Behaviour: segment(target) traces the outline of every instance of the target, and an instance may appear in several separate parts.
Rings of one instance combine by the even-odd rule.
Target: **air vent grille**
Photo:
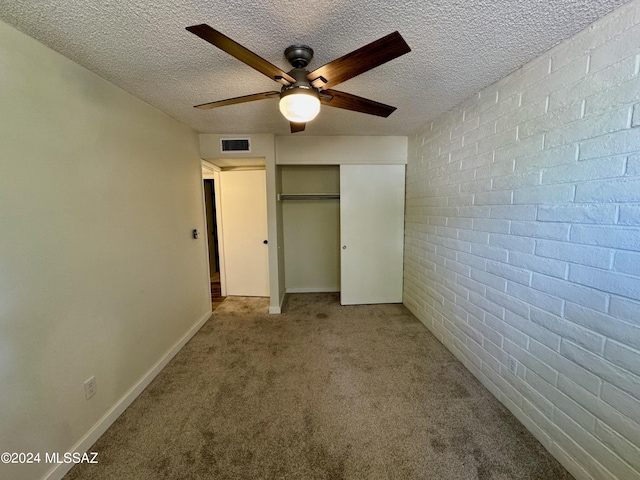
[[[221,139],[221,152],[250,152],[250,140],[247,138],[243,139]]]

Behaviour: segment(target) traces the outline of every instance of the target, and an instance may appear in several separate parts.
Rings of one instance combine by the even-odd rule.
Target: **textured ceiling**
[[[582,29],[627,0],[313,0],[153,0],[129,2],[118,0],[0,0],[0,18],[120,87],[202,133],[262,133],[289,134],[289,123],[279,114],[276,98],[209,110],[194,109],[192,105],[280,88],[275,82],[185,30],[186,26],[205,22],[287,72],[290,68],[283,56],[284,49],[295,42],[310,45],[315,52],[309,71],[398,29],[413,51],[335,87],[340,90],[399,107],[386,119],[325,106],[303,135],[410,135],[433,118]]]

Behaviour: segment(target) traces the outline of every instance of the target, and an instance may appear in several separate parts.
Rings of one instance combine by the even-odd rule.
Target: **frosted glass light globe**
[[[292,93],[281,97],[279,104],[279,108],[281,112],[290,122],[301,123],[305,123],[314,119],[320,111],[320,101],[316,95],[308,93]]]

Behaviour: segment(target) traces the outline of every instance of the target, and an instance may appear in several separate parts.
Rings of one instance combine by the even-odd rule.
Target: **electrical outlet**
[[[508,360],[508,367],[510,372],[515,375],[517,374],[517,361],[514,357],[510,356]]]
[[[92,376],[84,382],[84,384],[85,396],[87,400],[89,399],[96,394],[97,390],[97,385],[96,381],[95,376]]]

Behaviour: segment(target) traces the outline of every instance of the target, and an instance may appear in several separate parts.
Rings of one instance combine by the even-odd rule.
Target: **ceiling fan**
[[[207,109],[270,98],[280,98],[279,107],[281,112],[290,123],[291,133],[304,131],[307,122],[311,121],[319,112],[321,104],[333,107],[380,116],[387,117],[397,108],[385,104],[330,88],[358,75],[409,52],[410,48],[397,31],[366,45],[331,62],[311,72],[306,69],[313,56],[313,50],[305,45],[290,45],[284,52],[286,58],[293,67],[289,72],[285,72],[208,25],[201,24],[187,27],[187,30],[283,85],[280,92],[270,91],[197,105],[194,108]]]

